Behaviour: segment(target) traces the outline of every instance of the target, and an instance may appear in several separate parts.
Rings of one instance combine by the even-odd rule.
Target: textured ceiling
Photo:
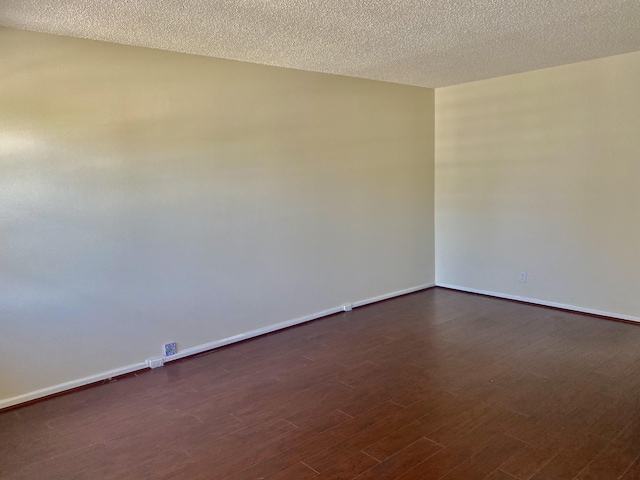
[[[640,50],[640,0],[297,0],[0,0],[0,25],[31,30],[307,70],[333,73],[429,87],[437,87]]]

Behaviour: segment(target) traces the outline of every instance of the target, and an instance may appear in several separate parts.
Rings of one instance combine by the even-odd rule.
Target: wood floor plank
[[[443,427],[461,417],[466,409],[470,407],[470,404],[462,399],[458,398],[446,404],[403,427],[392,431],[388,434],[376,442],[366,447],[364,451],[380,461],[384,460],[421,438]]]
[[[350,480],[380,463],[372,457],[362,452],[358,452],[353,456],[333,466],[320,475],[319,479],[326,480]]]
[[[310,480],[318,477],[318,473],[306,465],[302,463],[297,463],[272,477],[271,476],[272,480]]]
[[[321,473],[325,471],[333,465],[346,459],[367,446],[377,441],[384,436],[389,430],[395,426],[405,424],[411,422],[418,414],[411,412],[401,407],[398,411],[388,414],[383,418],[379,418],[370,426],[338,443],[334,444],[312,456],[306,458],[305,463]]]
[[[619,480],[640,480],[640,458],[631,465],[629,469],[628,468]]]
[[[443,477],[443,480],[481,480],[486,478],[511,457],[526,445],[522,442],[506,435],[502,435],[492,441],[483,449],[475,455],[468,459],[449,473]]]
[[[534,480],[567,480],[572,479],[592,461],[605,447],[608,442],[602,438],[594,435],[586,435],[567,447],[559,453],[536,474],[531,478]]]
[[[421,463],[401,477],[402,480],[416,480],[428,478],[440,478],[453,470],[484,449],[485,446],[508,431],[514,424],[521,420],[521,416],[505,409],[501,415],[486,421],[466,435],[441,450],[425,461]]]
[[[603,450],[596,457],[576,478],[576,480],[593,480],[618,479],[640,456],[640,421],[633,421]]]
[[[389,480],[397,478],[400,475],[426,460],[443,447],[425,438],[422,438],[375,466],[358,476],[357,480]]]
[[[385,417],[401,410],[400,406],[386,402],[354,418],[348,417],[348,419],[333,427],[316,434],[307,434],[305,439],[295,442],[289,442],[285,445],[281,445],[280,451],[268,458],[254,465],[249,466],[231,477],[232,480],[245,480],[263,477],[268,478],[282,470],[338,443],[366,429],[375,423],[377,418]],[[343,412],[337,412],[341,415],[346,416]]]
[[[528,445],[515,455],[511,459],[501,466],[501,470],[514,476],[522,480],[528,480],[533,476],[570,443],[571,438],[564,435],[551,431],[546,435],[541,437],[540,441]]]
[[[518,480],[517,478],[504,472],[500,470],[495,470],[488,478],[487,476],[487,480]]]

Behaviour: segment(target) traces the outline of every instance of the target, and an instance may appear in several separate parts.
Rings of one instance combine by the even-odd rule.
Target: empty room
[[[640,480],[640,2],[624,0],[297,1],[0,0],[0,479],[370,480]]]

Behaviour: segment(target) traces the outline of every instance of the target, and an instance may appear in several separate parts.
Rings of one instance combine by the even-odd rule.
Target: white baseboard
[[[628,321],[640,323],[640,317],[591,309],[537,299],[530,298],[507,294],[471,288],[455,285],[443,283],[437,283],[437,286],[466,292],[480,294],[500,298],[525,302],[538,305],[551,307],[583,313],[595,315]]]
[[[6,399],[0,400],[0,410],[17,405],[80,387],[137,371],[142,370],[147,368],[146,363],[142,362],[94,375],[56,385]]]
[[[402,290],[379,296],[364,300],[354,302],[352,305],[354,308],[362,306],[369,304],[378,302],[392,298],[412,293],[434,287],[437,285],[434,283],[430,283]]]
[[[165,358],[165,363],[225,346],[234,343],[277,331],[282,329],[301,324],[343,311],[342,305],[294,319],[274,324],[230,337],[181,350],[178,354]],[[101,381],[147,368],[146,362],[141,362],[106,372],[67,382],[6,399],[0,400],[0,410],[17,405]],[[430,288],[435,286],[435,283],[430,283],[355,302],[352,304],[354,308]]]

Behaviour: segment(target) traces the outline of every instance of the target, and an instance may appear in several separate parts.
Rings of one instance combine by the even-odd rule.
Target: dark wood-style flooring
[[[432,289],[336,315],[135,375],[0,414],[0,479],[62,479],[299,480],[314,479],[489,480],[640,479],[640,327],[622,323],[442,289]]]

